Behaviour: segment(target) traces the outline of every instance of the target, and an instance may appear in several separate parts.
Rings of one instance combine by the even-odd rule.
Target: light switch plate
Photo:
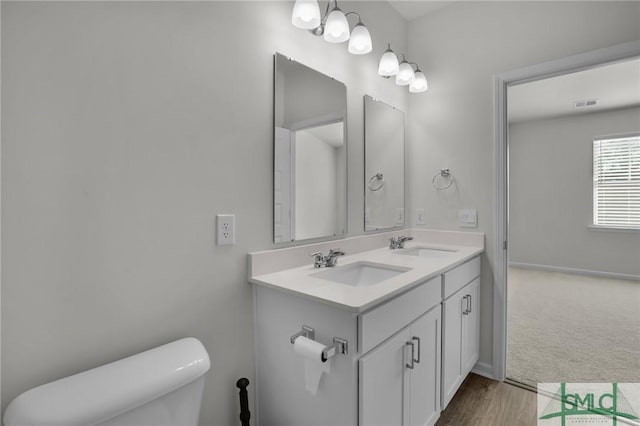
[[[425,210],[423,209],[416,209],[416,225],[425,225]]]
[[[477,228],[477,209],[460,209],[459,212],[459,226],[467,228]]]

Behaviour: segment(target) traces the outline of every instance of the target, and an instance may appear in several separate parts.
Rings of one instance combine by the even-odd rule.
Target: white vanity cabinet
[[[257,417],[259,426],[317,426],[432,425],[438,417],[440,410],[441,296],[442,289],[441,276],[437,276],[405,292],[362,313],[352,312],[261,286],[256,287],[257,371]],[[295,353],[288,339],[304,325],[314,328],[316,340],[326,345],[330,344],[334,336],[348,341],[348,354],[339,354],[329,360],[331,373],[323,375],[316,396],[305,390],[305,360]]]
[[[442,410],[446,407],[462,383],[477,361],[479,356],[479,305],[480,283],[480,258],[477,257],[450,271],[443,274],[443,288],[442,341]]]
[[[387,425],[423,426],[435,424],[440,412],[439,396],[440,392],[440,353],[441,317],[439,304],[393,337],[360,359],[359,364],[360,381],[359,386],[360,426]]]
[[[435,424],[440,414],[478,359],[479,345],[479,304],[480,258],[476,256],[452,268],[439,267],[437,276],[425,273],[423,281],[395,294],[365,308],[328,302],[277,286],[263,277],[256,279],[255,293],[256,361],[256,404],[255,417],[257,426],[429,426]],[[328,360],[330,371],[322,374],[316,395],[306,390],[308,384],[305,372],[309,361],[295,352],[290,340],[304,325],[315,329],[314,340],[328,347],[335,337],[348,341],[348,353],[336,355]],[[416,260],[414,270],[423,265]],[[317,282],[307,281],[309,287]]]

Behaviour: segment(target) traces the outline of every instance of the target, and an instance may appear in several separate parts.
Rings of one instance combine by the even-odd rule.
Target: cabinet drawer
[[[359,328],[359,347],[360,353],[364,354],[397,332],[436,305],[441,302],[441,277],[438,276],[387,302],[382,305],[358,316]]]
[[[453,294],[480,275],[480,266],[481,268],[480,256],[477,256],[469,261],[443,274],[443,287],[442,298],[445,299]]]

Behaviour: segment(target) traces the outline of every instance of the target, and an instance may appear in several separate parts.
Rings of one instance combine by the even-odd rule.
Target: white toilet
[[[204,374],[210,369],[210,359],[201,342],[194,338],[185,338],[115,362],[40,386],[23,393],[13,400],[5,411],[4,426],[87,426],[91,425],[110,426],[197,426],[204,386]]]

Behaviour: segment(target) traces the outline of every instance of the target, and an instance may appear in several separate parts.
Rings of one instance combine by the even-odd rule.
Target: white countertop
[[[407,272],[373,285],[362,287],[355,287],[315,277],[312,275],[324,269],[314,268],[312,260],[305,266],[249,277],[250,282],[284,291],[356,312],[362,312],[458,265],[482,253],[484,248],[480,246],[438,244],[425,242],[411,242],[406,244],[404,248],[427,247],[455,250],[445,256],[433,257],[416,256],[399,254],[398,250],[391,250],[386,247],[357,253],[340,257],[335,268],[363,261],[403,268],[411,268]]]

